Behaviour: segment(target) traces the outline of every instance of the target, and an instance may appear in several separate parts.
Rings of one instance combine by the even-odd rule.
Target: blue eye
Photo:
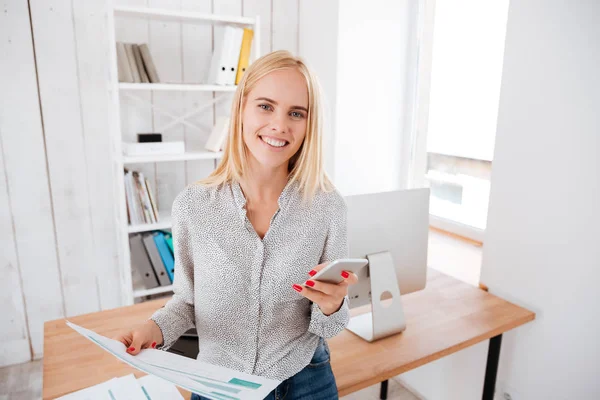
[[[295,118],[303,118],[304,116],[303,114],[299,112],[294,111],[290,114]]]
[[[259,106],[258,107],[264,110],[268,110],[272,107],[270,105],[266,104],[259,104]]]

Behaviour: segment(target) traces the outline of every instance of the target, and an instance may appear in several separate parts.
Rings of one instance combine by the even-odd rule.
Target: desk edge
[[[342,389],[338,388],[339,397],[342,397],[392,378],[403,373],[407,372],[434,361],[464,349],[521,326],[535,319],[535,313],[528,310],[529,313],[516,320],[483,334],[458,344],[450,348],[442,350],[425,357],[410,362],[400,367],[364,381]]]

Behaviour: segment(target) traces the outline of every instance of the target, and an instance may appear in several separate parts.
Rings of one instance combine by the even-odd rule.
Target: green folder
[[[174,254],[173,244],[173,240],[171,232],[170,232],[162,230],[161,231],[164,235],[168,246],[171,251],[172,254]]]

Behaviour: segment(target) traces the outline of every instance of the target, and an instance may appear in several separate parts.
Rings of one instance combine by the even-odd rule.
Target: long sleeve
[[[329,262],[342,258],[348,258],[347,225],[347,208],[342,196],[335,192],[335,200],[330,215],[330,219],[328,232],[320,263]],[[345,329],[349,321],[349,316],[348,297],[346,296],[339,310],[328,316],[322,313],[319,307],[316,303],[312,303],[309,331],[321,337],[328,338],[335,336]]]
[[[189,191],[184,189],[176,198],[172,207],[172,228],[175,263],[173,289],[174,295],[162,308],[158,310],[150,317],[161,329],[163,336],[163,345],[159,348],[168,349],[184,333],[189,329],[195,326],[194,297],[194,269],[192,244],[188,224],[190,220],[188,217],[190,209],[190,203],[188,195]]]

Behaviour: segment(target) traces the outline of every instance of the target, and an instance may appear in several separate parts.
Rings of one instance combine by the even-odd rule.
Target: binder
[[[140,77],[142,83],[148,83],[150,82],[146,71],[143,63],[142,56],[140,50],[139,45],[133,43],[132,47],[134,58]]]
[[[154,240],[153,234],[143,234],[142,239],[145,248],[147,252],[153,268],[161,286],[167,286],[171,284],[170,280]]]
[[[147,193],[148,193],[152,208],[154,216],[156,222],[159,222],[159,214],[151,187],[150,183],[148,179],[149,178],[145,178],[145,182]]]
[[[144,222],[143,214],[141,209],[141,205],[139,202],[139,197],[137,194],[137,186],[134,181],[133,175],[131,171],[128,171],[125,177],[126,184],[126,188],[128,191],[128,198],[130,201],[129,205],[132,212],[132,224],[143,224]]]
[[[249,60],[251,51],[251,47],[253,38],[253,30],[249,28],[245,28],[243,31],[243,35],[237,70],[236,75],[235,84],[238,85],[242,78],[245,71],[249,64]]]
[[[228,26],[231,31],[231,41],[228,49],[227,76],[226,81],[228,85],[235,85],[239,62],[242,43],[244,33],[244,29],[240,27]]]
[[[159,283],[143,243],[141,235],[135,234],[129,237],[131,261],[132,269],[135,269],[141,275],[145,288],[150,289],[159,286]]]
[[[208,84],[225,85],[227,84],[227,75],[226,71],[228,62],[228,50],[230,42],[233,39],[232,34],[231,27],[225,26],[222,30],[222,39],[219,44],[215,47],[209,71]]]
[[[141,83],[141,77],[139,71],[138,71],[133,50],[133,44],[131,43],[125,43],[125,48],[127,57],[130,67],[131,73],[132,71],[133,82],[136,83]]]
[[[166,242],[164,234],[161,232],[157,232],[153,234],[153,238],[163,263],[168,276],[172,284],[174,277],[174,258],[170,251]]]
[[[118,70],[119,82],[125,82],[132,83],[134,82],[132,73],[130,67],[125,47],[125,44],[121,42],[116,42]]]
[[[205,149],[215,152],[219,152],[223,148],[228,135],[229,129],[229,118],[221,116],[222,117],[217,117],[216,122],[210,135],[205,145]]]
[[[129,181],[129,171],[126,171],[124,177],[124,183],[126,195],[126,202],[128,214],[129,222],[131,225],[135,225],[137,222],[136,216],[133,204],[133,196],[131,192],[131,189]]]
[[[156,223],[157,221],[155,218],[154,211],[152,207],[146,185],[146,180],[142,172],[139,172],[138,177],[139,188],[142,195],[142,200],[145,211],[146,211],[148,220],[145,222],[150,223]]]
[[[172,233],[168,231],[161,230],[160,233],[161,231],[164,235],[165,240],[172,254],[174,255],[173,242]]]
[[[158,74],[147,44],[139,44],[140,53],[142,57],[144,66],[145,66],[149,81],[152,83],[158,83],[160,82]]]
[[[171,251],[172,254],[174,254],[173,242],[173,238],[170,236],[165,238],[168,246]]]
[[[147,223],[149,224],[153,222],[150,215],[150,211],[147,207],[145,203],[143,188],[140,179],[139,172],[133,170],[133,185],[137,195],[138,204],[140,208],[142,215],[142,223]]]
[[[132,171],[131,176],[131,181],[134,194],[134,200],[138,209],[139,213],[139,223],[142,224],[147,223],[145,210],[144,209],[141,196],[142,196],[138,182],[137,175],[138,177],[138,171]]]

